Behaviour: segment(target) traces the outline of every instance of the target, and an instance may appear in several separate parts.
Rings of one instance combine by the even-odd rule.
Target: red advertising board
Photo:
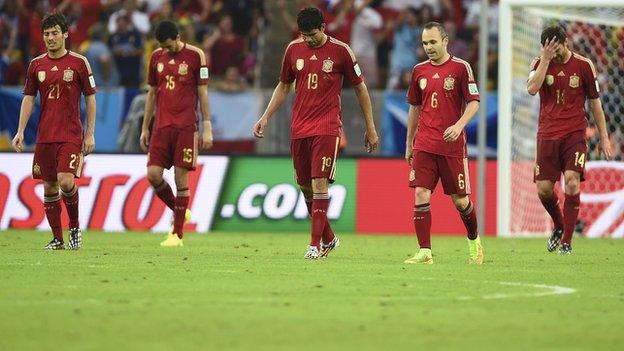
[[[362,159],[358,161],[356,212],[356,232],[364,234],[369,233],[394,234],[410,234],[414,233],[412,214],[414,203],[414,190],[408,187],[408,179],[410,168],[404,160],[398,159]],[[432,220],[432,234],[437,235],[465,235],[465,229],[450,197],[444,194],[439,182],[431,198]],[[496,201],[496,161],[487,161],[486,168],[486,204],[487,208],[485,225],[486,235],[495,235],[497,210]],[[471,176],[472,200],[476,203],[477,183],[476,185],[477,161],[469,160],[469,171]]]

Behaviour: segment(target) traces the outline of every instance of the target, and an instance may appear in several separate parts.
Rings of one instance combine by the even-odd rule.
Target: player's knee
[[[431,191],[425,188],[417,187],[415,190],[415,195],[417,204],[419,204],[428,203],[430,199]]]
[[[58,182],[45,182],[43,183],[44,189],[44,193],[47,194],[51,194],[58,193],[59,189],[59,187]]]
[[[326,178],[314,178],[312,181],[312,189],[313,193],[327,193],[328,191],[328,179]]]
[[[454,205],[458,211],[462,211],[466,209],[469,205],[470,201],[468,196],[458,196],[452,198],[453,200]]]
[[[553,187],[548,186],[546,185],[538,184],[537,188],[538,196],[541,198],[548,198],[552,196],[554,190]]]
[[[574,195],[578,193],[580,190],[580,183],[577,179],[573,179],[568,182],[569,181],[566,181],[565,186],[565,193],[570,195]]]
[[[147,177],[148,180],[152,186],[156,186],[162,183],[163,177],[162,179],[162,175],[160,172],[152,170],[148,170]]]
[[[70,176],[59,176],[58,179],[58,185],[63,191],[68,192],[72,190],[74,186],[74,178]]]

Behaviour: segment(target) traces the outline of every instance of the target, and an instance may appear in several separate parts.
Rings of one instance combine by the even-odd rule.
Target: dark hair
[[[565,30],[562,26],[558,25],[554,25],[556,26],[551,26],[547,27],[542,31],[541,36],[541,44],[544,45],[546,41],[547,40],[553,38],[559,43],[563,44],[565,42],[566,38],[566,34]]]
[[[57,12],[52,12],[54,13],[49,13],[44,16],[41,22],[41,28],[42,32],[47,29],[55,27],[57,24],[60,28],[62,33],[68,33],[68,27],[65,16],[61,13]]]
[[[321,12],[318,8],[314,7],[306,7],[299,12],[297,16],[297,23],[300,31],[309,32],[315,29],[320,29],[324,21],[323,16]]]
[[[158,42],[163,42],[169,39],[175,40],[179,33],[176,25],[174,22],[167,20],[159,22],[155,29],[155,37]]]
[[[446,37],[448,37],[448,34],[446,30],[442,24],[438,22],[432,21],[433,22],[429,22],[424,25],[424,29],[428,29],[437,28],[439,31],[442,38],[443,39]]]

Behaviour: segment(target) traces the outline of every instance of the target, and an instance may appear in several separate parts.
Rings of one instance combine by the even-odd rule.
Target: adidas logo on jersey
[[[50,70],[53,71],[58,71],[58,67],[56,65]]]
[[[436,74],[431,78],[435,79],[439,79],[440,77],[438,73],[434,73]]]
[[[317,60],[317,58],[315,54],[313,54],[310,58],[310,60]]]
[[[565,76],[565,73],[562,71],[561,70],[558,74],[558,76]]]

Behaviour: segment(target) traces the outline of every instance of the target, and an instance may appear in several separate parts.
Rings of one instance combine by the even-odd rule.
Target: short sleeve
[[[343,61],[345,64],[344,70],[344,74],[347,79],[351,85],[356,86],[363,82],[364,78],[361,70],[358,64],[355,56],[352,50],[347,46],[345,45],[343,53],[344,56]]]
[[[208,84],[209,76],[209,71],[207,66],[207,62],[204,51],[200,49],[197,50],[198,56],[199,57],[198,64],[199,70],[197,76],[197,85],[206,85]]]
[[[407,93],[406,99],[409,104],[414,106],[418,106],[422,104],[422,92],[420,86],[417,69],[415,67],[412,71],[411,77]],[[426,78],[420,78],[425,81],[424,86],[426,83]]]
[[[89,63],[87,59],[83,57],[82,61],[82,65],[80,77],[81,81],[82,93],[86,96],[91,95],[96,93],[96,83]]]
[[[599,98],[599,84],[597,78],[596,70],[592,62],[588,60],[583,65],[583,71],[582,69],[583,75],[584,91],[586,95],[589,99],[594,99]]]
[[[154,51],[150,57],[150,59],[148,69],[148,79],[147,81],[149,85],[153,87],[157,86],[158,83],[157,78],[157,74],[155,64],[155,53]]]
[[[23,91],[23,95],[36,96],[37,94],[37,90],[38,86],[37,75],[35,66],[36,66],[32,61],[29,65],[26,76],[25,81],[25,85]]]
[[[295,79],[295,75],[292,69],[291,57],[292,55],[292,45],[289,45],[286,50],[283,57],[282,62],[280,74],[280,81],[284,83],[288,84],[292,83]]]
[[[464,66],[461,70],[461,77],[462,92],[465,102],[474,101],[479,101],[480,99],[477,83],[475,81],[473,72],[471,67],[468,62],[462,61],[463,66]]]

